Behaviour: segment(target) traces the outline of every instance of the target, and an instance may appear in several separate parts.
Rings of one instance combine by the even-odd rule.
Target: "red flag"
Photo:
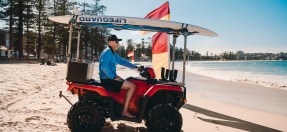
[[[145,18],[158,19],[160,19],[170,14],[169,5],[168,1],[167,3],[166,1],[164,4],[159,7],[148,14]],[[168,20],[170,20],[169,18]]]
[[[130,51],[132,52],[129,52],[127,56],[129,57],[133,57],[131,59],[133,65],[134,63],[134,51]]]
[[[134,51],[130,51],[132,52],[129,52],[127,56],[129,57],[134,56]]]
[[[156,54],[161,53],[168,52],[167,41],[167,36],[169,36],[165,33],[163,32],[159,32],[153,36],[152,39],[152,54]]]
[[[155,70],[157,79],[158,78],[159,80],[161,76],[161,67],[163,67],[167,69],[169,68],[169,60],[170,62],[169,53],[169,42],[168,35],[167,33],[159,32],[153,36],[152,39],[152,61],[153,69]],[[145,18],[155,19],[166,20],[170,21],[170,13],[169,6],[169,2],[165,2],[164,4],[159,7],[148,14]],[[149,32],[141,31],[141,35],[145,35],[152,32]]]
[[[169,22],[170,18],[170,15],[169,4],[170,3],[166,2],[164,4],[159,7],[148,14],[145,18],[156,19],[164,20],[168,20]],[[144,35],[151,33],[152,32],[146,31],[141,31],[141,34]]]

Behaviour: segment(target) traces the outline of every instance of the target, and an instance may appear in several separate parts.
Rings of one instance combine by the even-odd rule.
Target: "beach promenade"
[[[225,81],[215,79],[186,72],[187,102],[180,110],[183,120],[182,132],[238,132],[247,131],[274,132],[287,131],[287,116],[286,111],[287,92],[284,90],[269,88],[253,84]],[[71,106],[68,102],[58,96],[60,90],[73,104],[77,101],[78,97],[65,90],[69,87],[65,84],[66,70],[66,64],[59,63],[57,67],[48,66],[44,66],[37,64],[0,64],[0,132],[17,131],[69,131],[66,122],[67,113]],[[124,121],[111,122],[108,118],[102,132],[123,132],[127,131],[138,132],[147,132],[144,122],[140,123],[136,123]],[[138,76],[137,70],[132,70],[119,66],[118,68],[118,74],[124,78],[131,76]],[[98,63],[95,64],[94,78],[98,80]],[[179,72],[177,81],[181,81],[181,72]],[[146,65],[152,65],[149,63],[142,63]]]

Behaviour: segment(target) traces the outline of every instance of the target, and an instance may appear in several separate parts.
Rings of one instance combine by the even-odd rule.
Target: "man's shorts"
[[[108,79],[100,79],[102,84],[106,85],[113,88],[116,92],[120,92],[121,90],[121,88],[125,80],[122,79],[118,80]]]

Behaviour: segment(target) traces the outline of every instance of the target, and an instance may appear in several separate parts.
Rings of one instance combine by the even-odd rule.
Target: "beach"
[[[275,88],[265,87],[260,85],[248,83],[228,81],[215,79],[213,78],[195,74],[186,71],[186,84],[187,90],[192,92],[201,93],[204,98],[206,98],[219,101],[238,106],[258,110],[273,113],[279,114],[287,116],[287,90],[284,90]],[[180,69],[177,81],[182,81],[182,72]]]
[[[287,131],[287,105],[287,90],[276,89],[253,84],[220,80],[188,72],[186,73],[187,102],[180,110],[183,120],[182,132],[234,132],[249,131],[272,132]],[[60,63],[56,66],[44,66],[37,64],[0,64],[0,132],[21,131],[69,131],[66,121],[67,114],[71,106],[64,98],[59,98],[59,91],[62,91],[65,96],[73,103],[77,103],[78,97],[67,91],[68,85],[66,85],[66,64]],[[143,123],[136,123],[124,121],[118,121],[112,122],[108,118],[101,132],[126,132],[124,131],[144,132],[148,131]],[[137,71],[119,66],[117,66],[118,75],[124,78],[131,76],[135,77],[139,76]],[[98,80],[98,63],[96,63],[94,69],[94,79]],[[181,81],[181,70],[176,80]],[[145,65],[152,65],[149,63],[141,63]]]

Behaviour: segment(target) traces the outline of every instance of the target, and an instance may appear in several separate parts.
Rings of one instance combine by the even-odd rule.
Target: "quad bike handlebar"
[[[144,66],[139,66],[138,71],[140,71],[140,72],[144,70]]]
[[[147,74],[143,72],[146,72],[144,71],[145,67],[144,66],[140,66],[138,69],[139,73],[140,71],[140,76],[144,77],[142,78],[147,78],[146,75]]]
[[[174,70],[174,71],[167,69],[163,68],[165,67],[162,67],[161,72],[161,77],[163,82],[176,82],[176,81],[178,70]],[[155,78],[155,74],[153,69],[148,67],[141,66],[139,67],[138,68],[139,73],[140,71],[140,75],[148,80],[154,79]],[[168,79],[169,77],[169,81]],[[166,73],[165,71],[166,70]]]
[[[138,70],[140,73],[140,74],[142,77],[148,79],[146,80],[151,80],[155,78],[155,74],[153,69],[149,67],[140,66],[138,69]]]

